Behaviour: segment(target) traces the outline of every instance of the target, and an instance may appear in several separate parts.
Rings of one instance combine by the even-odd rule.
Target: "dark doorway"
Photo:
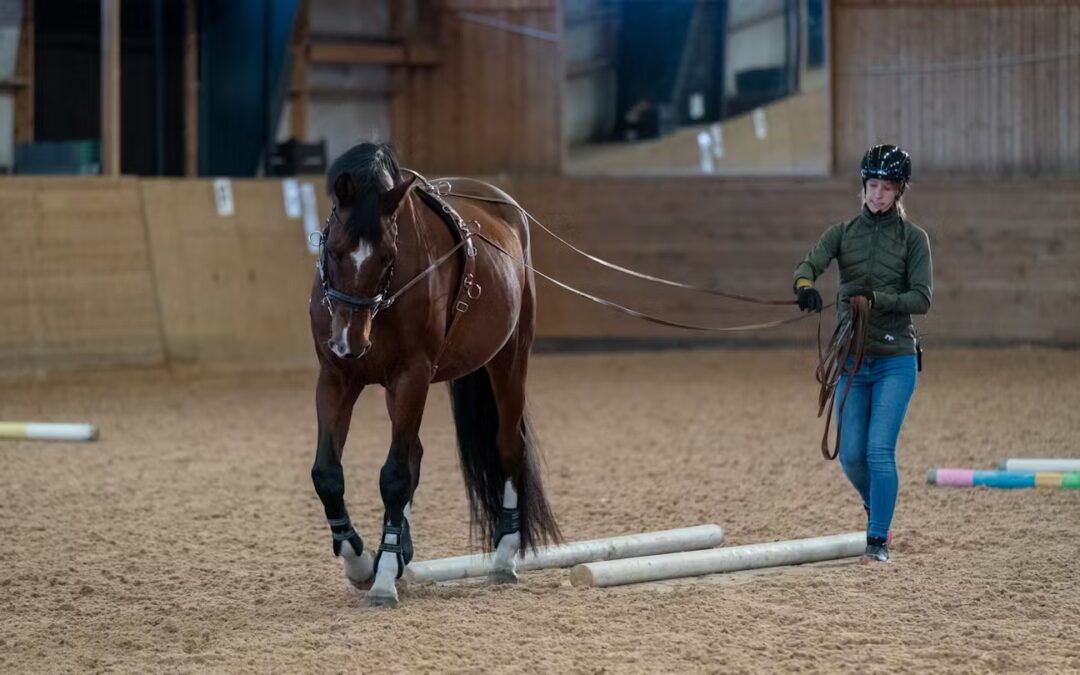
[[[184,3],[173,0],[123,0],[121,7],[121,173],[151,175],[181,175],[183,171],[183,63]],[[35,0],[35,141],[64,141],[101,138],[100,64],[100,0]]]

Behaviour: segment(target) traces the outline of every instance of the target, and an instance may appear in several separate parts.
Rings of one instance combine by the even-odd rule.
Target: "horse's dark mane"
[[[333,196],[335,183],[341,175],[347,174],[351,177],[356,193],[348,221],[343,223],[350,238],[378,244],[382,235],[381,220],[379,210],[379,195],[390,187],[385,184],[385,174],[390,177],[391,185],[395,185],[401,180],[398,162],[389,144],[362,143],[351,148],[336,159],[327,172],[327,193]]]

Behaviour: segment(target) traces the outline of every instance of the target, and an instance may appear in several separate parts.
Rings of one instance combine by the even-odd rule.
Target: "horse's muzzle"
[[[361,358],[367,354],[371,349],[371,345],[370,341],[365,341],[355,347],[351,345],[342,345],[340,342],[331,340],[327,343],[332,353],[339,358],[349,360],[353,360]]]

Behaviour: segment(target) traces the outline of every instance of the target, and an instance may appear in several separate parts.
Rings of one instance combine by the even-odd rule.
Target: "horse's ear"
[[[351,177],[348,173],[342,173],[335,179],[333,187],[334,192],[338,205],[344,208],[349,207],[355,198],[356,194],[355,185]]]
[[[392,216],[400,207],[416,179],[415,173],[407,179],[398,184],[388,191],[380,195],[380,209],[384,216]]]

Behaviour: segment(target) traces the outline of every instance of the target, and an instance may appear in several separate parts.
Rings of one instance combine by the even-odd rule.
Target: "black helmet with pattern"
[[[873,178],[894,181],[904,185],[909,182],[911,175],[911,160],[909,154],[894,145],[882,144],[870,148],[863,156],[860,167],[860,173],[864,184],[869,179]]]

